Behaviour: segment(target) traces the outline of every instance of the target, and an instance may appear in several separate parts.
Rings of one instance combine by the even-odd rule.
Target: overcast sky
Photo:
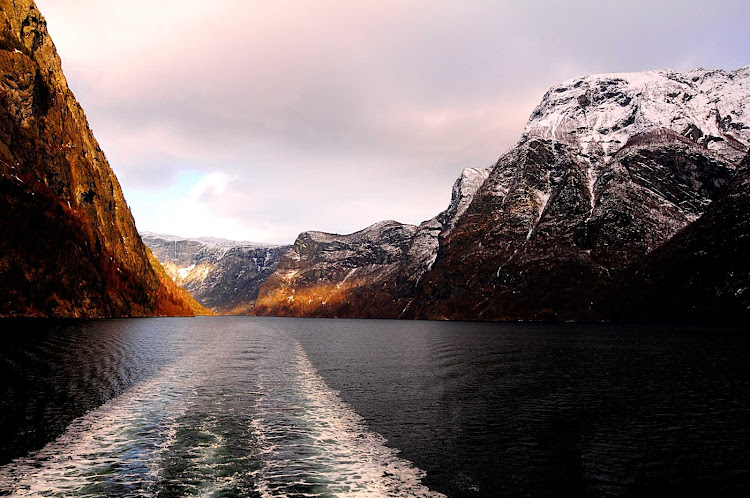
[[[452,184],[464,167],[488,167],[517,140],[529,115],[548,87],[577,75],[667,68],[687,70],[697,67],[732,69],[750,64],[750,3],[746,0],[553,1],[423,0],[37,0],[60,54],[69,84],[84,108],[92,128],[123,187],[139,229],[188,236],[210,236],[269,242],[292,242],[300,231],[314,229],[348,234],[385,218],[416,224],[435,215],[448,204]]]

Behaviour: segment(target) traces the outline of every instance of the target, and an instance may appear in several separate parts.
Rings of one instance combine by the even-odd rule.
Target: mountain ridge
[[[350,247],[348,256],[337,260],[331,244],[348,242],[347,238],[328,235],[328,247],[311,246],[310,232],[302,233],[293,250],[261,288],[259,314],[484,320],[599,320],[612,318],[596,306],[602,295],[645,261],[647,256],[697,220],[729,184],[750,143],[750,65],[730,72],[701,70],[611,74],[576,78],[552,87],[532,113],[518,143],[498,159],[486,178],[479,182],[464,210],[455,214],[448,230],[434,219],[420,225],[434,235],[424,245],[424,272],[408,268],[406,256],[375,278],[358,268],[372,268],[366,257],[352,266],[351,260],[366,253],[368,248]],[[365,280],[352,285],[351,278],[359,272]],[[327,300],[334,290],[338,304],[332,307]],[[301,298],[303,305],[292,305]]]
[[[342,235],[311,231],[300,234],[292,248],[284,256],[277,269],[261,287],[254,315],[333,316],[397,318],[403,315],[411,304],[411,295],[421,277],[432,267],[441,233],[450,233],[454,219],[461,214],[488,173],[484,169],[466,168],[454,185],[450,204],[443,212],[417,226],[392,221],[383,221],[351,234]]]

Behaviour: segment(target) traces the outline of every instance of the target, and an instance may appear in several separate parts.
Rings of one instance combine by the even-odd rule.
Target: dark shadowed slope
[[[732,180],[726,192],[709,207],[703,216],[680,232],[648,257],[644,265],[614,293],[608,306],[616,311],[619,319],[664,320],[680,319],[692,321],[750,323],[750,155],[748,155]]]

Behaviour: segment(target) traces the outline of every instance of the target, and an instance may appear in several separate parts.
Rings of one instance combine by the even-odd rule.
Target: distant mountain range
[[[451,203],[445,211],[417,226],[387,220],[350,235],[304,231],[291,246],[272,248],[261,269],[248,262],[258,249],[247,243],[222,264],[228,242],[219,251],[206,240],[188,241],[149,235],[144,238],[180,285],[185,285],[199,300],[215,311],[278,316],[404,318],[486,320],[661,320],[742,321],[750,314],[750,158],[750,66],[732,72],[700,70],[683,73],[668,71],[590,76],[567,81],[550,89],[531,116],[519,142],[489,169],[465,169],[454,185]]]
[[[147,232],[141,232],[141,238],[148,245],[175,283],[190,292],[199,302],[217,314],[247,314],[252,311],[261,286],[277,267],[282,256],[292,246],[281,246],[248,242],[239,242],[213,238],[201,238],[193,239]]]
[[[280,246],[206,238],[193,239],[143,232],[141,236],[176,283],[185,288],[201,303],[217,314],[269,314],[268,303],[283,302],[284,312],[275,310],[274,314],[292,314],[298,316],[323,316],[327,306],[347,306],[346,316],[367,317],[394,316],[409,304],[408,300],[420,279],[434,264],[440,234],[448,233],[469,205],[475,192],[488,176],[489,169],[465,169],[454,185],[450,206],[436,217],[417,226],[403,224],[393,221],[382,222],[354,234],[342,236],[317,232],[306,232],[300,236],[294,246],[284,245]],[[291,281],[298,282],[306,278],[315,285],[315,293],[308,296],[297,288],[286,288],[285,283]],[[305,261],[305,274],[287,266],[309,256],[316,259]],[[356,295],[361,296],[362,307],[356,308],[345,303],[354,300]],[[321,281],[333,281],[334,285],[326,289]],[[268,290],[258,299],[263,284]],[[286,261],[284,267],[278,267],[282,260]]]
[[[477,190],[487,178],[489,171],[482,169],[465,169],[454,185],[451,203],[445,211],[417,226],[388,221],[378,223],[351,235],[338,235],[319,232],[306,232],[300,235],[260,291],[255,313],[266,315],[375,317],[399,317],[409,308],[417,288],[424,275],[430,271],[436,260],[440,237],[446,237],[469,206]]]
[[[179,252],[185,241],[156,242],[144,237],[168,268],[174,262],[173,276],[217,312],[249,312],[260,315],[316,317],[360,317],[483,320],[602,320],[745,321],[750,313],[750,66],[732,72],[699,70],[686,73],[669,71],[591,76],[571,80],[551,88],[531,116],[519,142],[489,169],[465,169],[454,185],[451,203],[445,211],[417,226],[387,220],[350,235],[303,232],[291,247],[279,247],[272,264],[249,273],[250,286],[234,285],[239,266],[218,263],[224,253],[192,241],[198,252]],[[214,282],[222,282],[221,292],[206,292]],[[169,247],[179,248],[176,254],[161,256]],[[186,279],[190,271],[199,276],[191,283]]]

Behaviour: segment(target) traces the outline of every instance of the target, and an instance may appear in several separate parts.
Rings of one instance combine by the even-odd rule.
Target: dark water
[[[0,494],[43,496],[333,496],[350,494],[380,496],[427,496],[436,492],[451,496],[556,495],[750,495],[750,335],[731,331],[642,327],[236,318],[201,318],[98,321],[73,324],[2,322],[4,346],[0,354]]]

